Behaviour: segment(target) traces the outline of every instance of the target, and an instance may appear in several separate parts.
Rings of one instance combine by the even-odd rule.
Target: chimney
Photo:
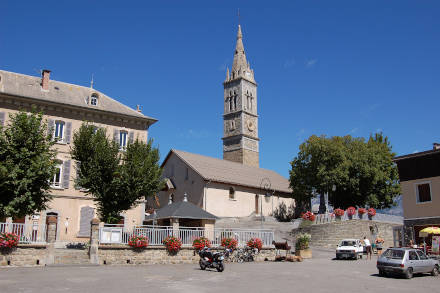
[[[440,148],[440,143],[433,143],[433,150],[439,150]]]
[[[142,112],[142,106],[138,104],[137,106],[136,104],[136,111],[140,113]]]
[[[43,69],[42,74],[42,80],[41,85],[43,90],[49,90],[49,86],[50,74],[51,71],[46,69]]]

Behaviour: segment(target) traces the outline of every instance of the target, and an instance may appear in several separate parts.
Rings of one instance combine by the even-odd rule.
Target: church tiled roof
[[[269,179],[271,185],[270,190],[286,193],[290,193],[293,191],[290,189],[288,179],[273,171],[257,167],[215,158],[173,149],[170,152],[162,165],[163,166],[170,155],[174,153],[203,178],[203,179],[215,182],[231,184],[260,189],[261,188],[262,180],[265,178]]]
[[[62,82],[53,80],[50,80],[48,90],[42,90],[41,83],[41,77],[37,77],[0,70],[0,94],[5,94],[33,99],[43,101],[78,107],[91,110],[95,110],[108,112],[148,120],[152,123],[158,120],[147,116],[125,105],[90,87],[86,87]],[[93,93],[98,95],[98,103],[95,107],[86,102]]]

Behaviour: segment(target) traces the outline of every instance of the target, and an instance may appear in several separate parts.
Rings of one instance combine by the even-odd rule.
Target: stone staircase
[[[365,235],[370,241],[374,241],[376,235],[378,235],[385,240],[384,247],[389,247],[393,246],[393,227],[400,225],[395,223],[388,223],[371,221],[354,220],[334,222],[323,224],[306,226],[301,228],[293,229],[289,235],[290,240],[294,243],[297,235],[301,233],[307,233],[311,234],[311,246],[329,249],[335,249],[342,239],[350,238],[359,239],[363,239]]]
[[[56,248],[54,251],[54,265],[86,265],[90,264],[89,256],[88,253],[88,249],[74,249],[60,248]]]

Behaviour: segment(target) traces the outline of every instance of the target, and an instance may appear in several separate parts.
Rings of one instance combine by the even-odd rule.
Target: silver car
[[[431,273],[431,275],[436,276],[439,274],[439,261],[437,260],[428,258],[423,251],[410,248],[389,248],[380,256],[377,262],[377,266],[380,276],[384,276],[389,273],[395,273],[404,275],[408,279],[412,278],[414,273]]]

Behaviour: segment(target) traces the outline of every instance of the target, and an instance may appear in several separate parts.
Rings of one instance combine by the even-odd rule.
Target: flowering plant
[[[201,250],[205,247],[211,247],[211,244],[208,238],[201,236],[203,237],[198,237],[194,239],[193,243],[193,247],[196,251],[200,251]]]
[[[348,207],[346,211],[347,211],[347,215],[350,216],[352,216],[356,214],[356,208],[351,206],[352,207]]]
[[[371,218],[372,217],[376,215],[376,210],[373,208],[369,208],[368,210],[368,214]]]
[[[251,248],[256,248],[260,251],[262,248],[262,243],[261,239],[257,238],[252,238],[247,242],[247,246]]]
[[[0,248],[12,248],[17,247],[19,240],[19,236],[14,233],[10,233],[4,232],[5,233],[0,233]]]
[[[365,208],[359,208],[358,210],[358,214],[362,215],[368,212],[367,211]]]
[[[134,248],[138,248],[138,249],[142,248],[146,248],[149,245],[148,238],[144,236],[140,236],[134,235],[129,238],[128,245]]]
[[[177,237],[172,236],[168,236],[163,240],[163,244],[166,246],[167,250],[171,253],[176,253],[181,249],[182,243],[181,239]]]
[[[306,213],[302,214],[302,218],[305,220],[315,221],[313,220],[315,220],[315,216],[312,212],[308,211]]]
[[[233,251],[237,248],[238,244],[238,241],[234,238],[223,238],[221,241],[221,246],[225,247],[226,248],[231,249]]]
[[[344,210],[338,208],[334,210],[334,214],[339,217],[343,216],[345,212]]]

